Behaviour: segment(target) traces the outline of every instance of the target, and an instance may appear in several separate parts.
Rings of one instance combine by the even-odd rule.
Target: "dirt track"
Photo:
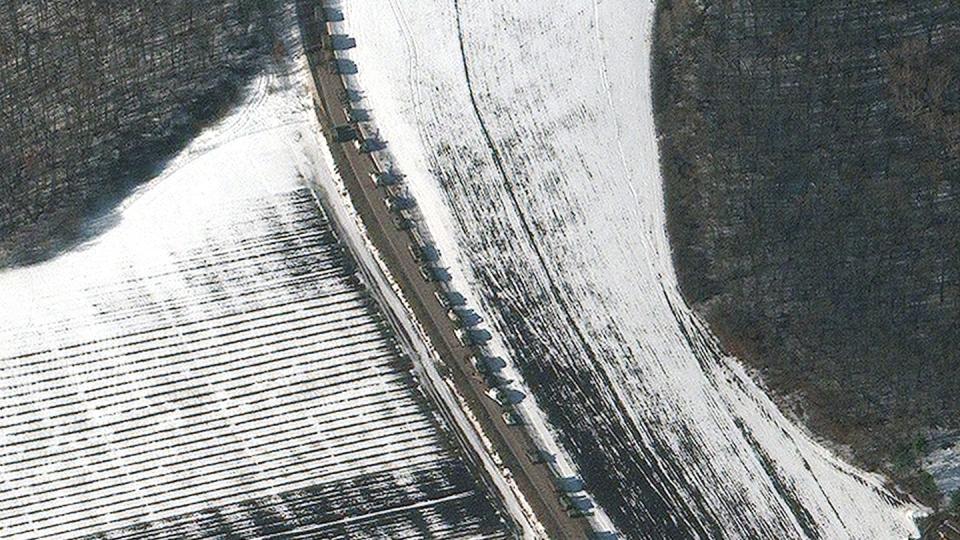
[[[461,344],[455,333],[456,327],[434,295],[439,289],[438,284],[424,280],[420,274],[419,264],[410,253],[411,235],[397,228],[392,214],[385,202],[386,190],[373,185],[368,176],[377,170],[370,156],[361,152],[351,143],[333,143],[334,126],[349,123],[344,108],[345,89],[340,75],[330,68],[333,60],[332,52],[321,47],[327,26],[322,20],[314,20],[311,8],[301,9],[301,27],[311,69],[321,99],[319,119],[326,133],[336,163],[353,203],[363,222],[372,241],[380,253],[438,354],[445,360],[447,371],[500,456],[551,538],[586,538],[590,536],[590,526],[586,519],[569,517],[560,504],[560,497],[552,474],[546,465],[532,463],[526,452],[535,445],[523,427],[507,426],[501,416],[502,408],[484,394],[487,387],[472,365],[473,350]]]

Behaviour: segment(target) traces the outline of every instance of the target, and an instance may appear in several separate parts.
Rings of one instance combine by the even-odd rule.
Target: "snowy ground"
[[[0,538],[104,537],[195,538],[222,535],[330,538],[505,538],[505,527],[489,498],[451,446],[406,366],[384,317],[348,261],[310,186],[315,182],[331,183],[306,82],[310,79],[301,56],[294,49],[295,64],[256,79],[239,108],[204,133],[109,218],[95,225],[104,231],[86,245],[41,265],[0,272],[0,462]]]
[[[960,490],[960,440],[955,436],[945,436],[939,439],[934,439],[931,443],[935,448],[923,461],[924,469],[932,475],[941,491],[949,495]]]
[[[649,63],[653,5],[650,1],[387,0],[379,2],[331,2],[344,18],[333,29],[356,39],[356,47],[342,53],[356,64],[363,99],[357,106],[368,110],[388,150],[406,178],[456,284],[496,331],[493,347],[521,372],[539,407],[527,399],[525,412],[546,442],[553,429],[595,496],[623,534],[632,538],[695,537],[756,538],[901,538],[918,534],[911,518],[919,509],[894,499],[882,486],[882,480],[849,467],[788,421],[736,360],[721,354],[712,335],[685,305],[677,289],[667,238],[650,96]],[[537,421],[538,409],[548,413],[552,429]]]

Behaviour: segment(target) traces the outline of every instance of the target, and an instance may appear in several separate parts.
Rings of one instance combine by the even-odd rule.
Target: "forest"
[[[269,61],[275,42],[276,3],[271,0],[216,0],[202,3],[188,0],[132,0],[121,2],[94,0],[13,0],[0,4],[0,172],[0,267],[40,261],[95,233],[96,224],[118,200],[143,181],[207,123],[218,117],[233,103],[244,83]]]
[[[949,1],[832,0],[816,3],[776,0],[761,3],[666,0],[659,2],[655,42],[655,104],[672,250],[684,296],[707,318],[728,351],[755,368],[786,409],[840,449],[850,449],[858,464],[892,475],[899,483],[928,502],[940,498],[933,480],[918,464],[935,441],[955,441],[960,424],[960,352],[956,346],[960,317],[960,3]]]

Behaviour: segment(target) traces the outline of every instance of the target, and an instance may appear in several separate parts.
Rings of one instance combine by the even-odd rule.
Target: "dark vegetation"
[[[927,450],[927,435],[960,430],[960,120],[960,3],[953,0],[702,1],[660,0],[655,41],[655,104],[663,164],[670,236],[680,282],[687,300],[706,316],[728,349],[756,368],[785,406],[824,437],[850,447],[861,465],[886,472],[925,501],[932,502],[939,496],[930,476],[920,470],[918,460]]]
[[[90,233],[84,229],[92,217],[105,212],[136,184],[146,180],[158,165],[233,103],[243,85],[265,60],[275,45],[274,27],[277,11],[274,0],[127,0],[120,2],[101,0],[11,0],[0,2],[0,266],[28,263],[46,257]]]

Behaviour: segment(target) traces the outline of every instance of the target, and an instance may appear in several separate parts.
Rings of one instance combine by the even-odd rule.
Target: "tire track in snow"
[[[474,116],[486,142],[492,158],[525,235],[528,246],[537,257],[541,271],[547,280],[554,302],[558,305],[566,320],[567,325],[576,335],[581,349],[586,355],[591,365],[600,366],[592,374],[601,378],[598,387],[612,389],[616,407],[620,417],[625,419],[621,424],[635,441],[645,439],[634,425],[632,412],[626,405],[617,385],[608,376],[606,363],[600,361],[573,315],[553,276],[515,192],[513,188],[513,184],[482,116],[471,79],[465,47],[459,0],[453,0],[463,72]],[[685,507],[682,520],[686,522],[700,535],[707,536],[706,530],[701,527],[696,513]],[[672,506],[664,498],[657,501],[651,501],[655,506],[665,508]],[[651,486],[656,497],[662,497],[656,486]]]
[[[532,389],[551,417],[595,494],[630,537],[804,538],[815,530],[830,538],[884,538],[910,532],[908,507],[888,500],[878,482],[833,458],[785,420],[739,366],[716,349],[708,330],[691,315],[676,291],[665,237],[647,75],[652,2],[606,0],[573,2],[477,0],[451,4],[449,0],[418,0],[405,3],[412,38],[420,43],[421,88],[426,106],[415,116],[393,106],[397,89],[404,88],[401,71],[391,82],[390,72],[403,61],[399,39],[379,40],[378,29],[394,24],[372,10],[352,3],[349,23],[361,36],[356,53],[363,71],[376,71],[378,82],[364,91],[376,104],[378,124],[397,139],[397,160],[423,192],[424,217],[446,254],[465,265],[464,281],[507,344],[503,349],[523,370]],[[786,498],[777,493],[777,483],[794,491],[817,525],[804,533]],[[771,460],[767,469],[734,424],[740,418]],[[406,136],[414,126],[426,129],[430,139],[422,150]],[[599,84],[593,78],[598,68],[594,48],[605,63]],[[616,119],[621,136],[613,147],[611,119]],[[615,155],[622,147],[630,175],[623,175],[624,161]]]

